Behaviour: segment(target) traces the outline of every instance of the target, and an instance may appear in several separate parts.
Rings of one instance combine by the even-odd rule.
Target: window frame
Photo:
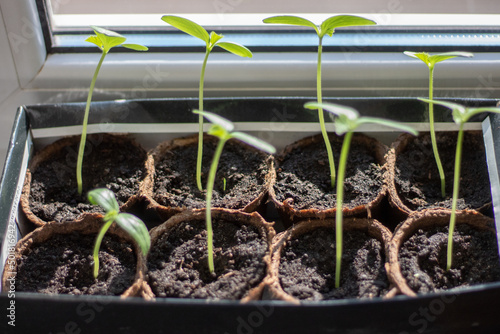
[[[59,52],[46,44],[43,30],[49,23],[39,18],[37,4],[42,0],[0,0],[0,8],[4,23],[5,48],[0,49],[0,58],[5,65],[13,64],[7,76],[9,86],[1,98],[1,122],[5,125],[0,134],[0,160],[3,164],[10,131],[16,109],[21,105],[85,101],[91,77],[97,63],[99,50],[91,47],[74,52]],[[254,51],[254,59],[244,59],[222,52],[216,52],[210,56],[205,82],[205,96],[315,96],[315,78],[316,48],[311,46],[308,50],[287,50],[283,48]],[[183,49],[165,51],[160,49],[152,52],[112,52],[107,58],[99,76],[93,100],[108,100],[137,98],[196,97],[202,59],[201,48],[197,46],[189,50]],[[405,56],[400,52],[351,52],[356,50],[331,51],[327,46],[323,58],[323,95],[334,97],[358,97],[369,96],[393,97],[426,96],[428,70],[420,61]],[[435,74],[435,97],[495,98],[500,96],[500,51],[496,48],[477,53],[473,59],[454,59],[438,65]],[[279,28],[286,33],[287,28]]]

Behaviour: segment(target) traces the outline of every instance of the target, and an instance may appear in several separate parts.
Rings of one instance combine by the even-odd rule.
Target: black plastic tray
[[[9,293],[8,286],[0,295],[0,333],[263,333],[499,333],[500,321],[497,315],[500,309],[500,282],[411,298],[400,296],[387,300],[377,298],[370,300],[344,300],[307,303],[297,306],[277,301],[262,301],[246,304],[228,301],[210,302],[199,300],[158,299],[153,302],[136,299],[121,300],[117,297],[51,296],[29,293]],[[26,106],[19,108],[14,124],[8,153],[0,186],[0,236],[3,264],[14,241],[31,229],[18,212],[20,189],[32,145],[42,146],[62,135],[78,133],[78,125],[82,119],[84,104],[76,104]],[[97,125],[90,131],[109,130],[115,132],[131,132],[140,140],[153,145],[169,136],[180,136],[182,131],[168,134],[162,131],[173,127],[194,129],[198,118],[189,111],[197,107],[197,99],[164,99],[93,103],[90,122]],[[279,146],[285,141],[302,137],[317,121],[316,113],[303,110],[303,103],[315,99],[306,98],[254,98],[206,99],[205,108],[231,119],[247,130],[258,133],[266,123],[273,132],[266,138]],[[355,107],[361,114],[394,119],[423,127],[426,120],[426,105],[413,99],[389,98],[343,98],[325,100]],[[472,126],[483,128],[496,216],[500,207],[500,176],[497,163],[500,159],[500,117],[496,116],[478,116]],[[436,107],[436,120],[446,128],[453,129],[450,113],[444,109]],[[473,99],[467,100],[453,100],[470,106],[493,106],[498,101]],[[15,315],[15,327],[8,325],[10,313]],[[380,132],[388,141],[397,134]],[[294,132],[294,128],[307,129]]]

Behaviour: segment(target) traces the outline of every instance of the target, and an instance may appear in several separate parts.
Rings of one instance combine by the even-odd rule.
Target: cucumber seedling
[[[213,135],[219,139],[210,168],[206,188],[206,216],[207,238],[208,262],[210,272],[214,274],[213,243],[213,235],[211,215],[211,206],[212,194],[218,165],[225,143],[230,139],[235,138],[247,144],[270,154],[274,154],[276,151],[273,146],[257,138],[242,132],[234,131],[234,124],[228,120],[222,117],[210,112],[195,110],[193,112],[202,116],[212,123],[212,124],[208,131],[208,135]]]
[[[317,99],[317,103],[322,103],[322,81],[321,74],[322,52],[323,38],[326,34],[331,37],[334,33],[336,28],[354,26],[372,25],[376,24],[374,21],[364,18],[358,16],[344,15],[333,16],[324,20],[319,26],[304,18],[296,16],[285,15],[283,16],[275,16],[264,19],[263,22],[273,24],[285,24],[313,28],[317,34],[319,39],[317,59],[316,81]],[[335,180],[336,176],[335,171],[335,164],[331,144],[328,137],[325,124],[324,116],[322,108],[318,108],[318,114],[321,131],[325,144],[329,161],[330,173],[331,187],[335,188]]]
[[[137,44],[124,44],[126,38],[118,33],[102,28],[94,26],[90,26],[96,34],[88,37],[85,41],[95,44],[102,52],[100,59],[94,73],[89,90],[85,110],[82,131],[78,154],[76,175],[78,191],[79,195],[81,195],[83,191],[82,171],[83,159],[87,133],[87,127],[90,108],[93,92],[99,71],[106,56],[113,47],[119,46],[138,51],[148,51],[147,47]]]
[[[309,102],[305,104],[305,108],[312,109],[322,108],[338,117],[334,119],[335,133],[340,136],[345,135],[343,140],[338,167],[338,174],[336,192],[336,263],[335,280],[335,289],[340,286],[341,261],[343,249],[343,233],[342,229],[343,219],[342,210],[343,204],[344,184],[345,174],[348,156],[353,133],[357,128],[363,124],[370,124],[381,125],[416,135],[419,134],[412,128],[400,123],[384,119],[369,117],[362,117],[355,109],[341,105],[324,103]]]
[[[404,54],[413,58],[419,59],[427,65],[429,69],[429,100],[433,100],[433,86],[434,68],[437,63],[457,57],[473,57],[473,54],[468,52],[450,52],[431,55],[425,52],[419,52],[405,51]],[[434,112],[433,103],[429,103],[429,123],[432,147],[441,182],[441,193],[444,199],[446,195],[445,188],[445,177],[444,172],[438,151],[434,125]]]
[[[419,100],[432,104],[432,103],[444,106],[452,110],[453,121],[459,126],[456,148],[455,157],[454,174],[451,216],[450,217],[447,250],[447,258],[446,271],[450,270],[452,265],[453,237],[453,233],[455,228],[456,216],[456,212],[460,183],[461,164],[464,129],[464,124],[473,116],[481,113],[490,112],[500,114],[500,108],[496,107],[489,107],[469,108],[462,105],[450,102],[430,100],[431,99],[424,99],[420,98]]]
[[[199,83],[199,103],[198,110],[204,111],[203,101],[204,79],[206,66],[209,55],[215,46],[217,46],[229,52],[238,56],[251,58],[253,55],[249,49],[242,45],[233,42],[225,41],[221,41],[224,36],[213,31],[209,33],[200,25],[190,20],[181,17],[170,15],[164,15],[162,18],[163,21],[184,32],[205,42],[206,46],[205,56],[202,65]],[[197,160],[196,175],[197,188],[202,192],[201,172],[202,166],[203,144],[203,116],[199,114],[199,134]]]
[[[126,213],[119,213],[119,205],[116,200],[114,193],[110,190],[105,188],[99,188],[90,191],[88,194],[88,199],[92,204],[101,206],[105,211],[104,224],[98,234],[93,251],[94,267],[93,276],[97,279],[99,268],[99,259],[98,255],[101,244],[105,234],[113,223],[114,222],[136,241],[145,257],[149,251],[151,243],[148,231],[144,223],[134,215]]]

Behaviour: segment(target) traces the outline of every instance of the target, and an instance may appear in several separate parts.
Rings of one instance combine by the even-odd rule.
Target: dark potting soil
[[[450,270],[446,272],[448,230],[448,226],[434,228],[427,230],[419,230],[405,242],[400,249],[399,258],[402,273],[411,289],[418,293],[424,293],[491,282],[500,280],[500,263],[495,233],[491,231],[479,230],[466,224],[458,224],[455,229],[453,237],[453,249],[452,266]]]
[[[212,202],[212,207],[221,207],[233,209],[241,209],[258,197],[264,190],[265,177],[269,170],[267,162],[267,155],[230,140],[225,145],[219,163],[215,180]],[[196,183],[196,164],[198,144],[194,143],[189,145],[172,149],[156,164],[154,191],[154,198],[160,205],[171,207],[204,208],[206,204],[206,195],[205,191],[200,192]],[[202,175],[202,185],[205,190],[209,171],[216,145],[216,141],[210,140],[204,140]]]
[[[96,235],[84,235],[76,233],[61,235],[56,235],[45,242],[37,245],[30,252],[19,259],[16,280],[16,291],[34,292],[50,294],[95,295],[120,295],[133,284],[136,270],[136,258],[132,246],[113,236],[107,234],[102,242],[99,254],[100,267],[97,279],[93,278],[93,251]]]
[[[322,210],[335,207],[336,201],[336,189],[331,187],[330,171],[326,148],[322,140],[305,147],[296,148],[281,161],[277,170],[277,180],[274,186],[277,201],[282,202],[289,198],[293,199],[292,205],[296,210],[309,209],[317,209]],[[344,190],[344,206],[352,209],[360,205],[365,205],[373,201],[380,192],[383,186],[383,171],[373,155],[367,148],[353,141],[350,150],[347,163]],[[337,170],[342,141],[337,140],[331,140]]]
[[[104,187],[113,191],[118,201],[119,205],[123,205],[129,198],[137,193],[141,182],[145,174],[146,153],[143,149],[131,144],[128,140],[119,144],[115,141],[106,140],[107,135],[90,135],[88,139],[86,145],[82,171],[83,187],[83,194],[79,195],[77,190],[76,175],[76,162],[79,143],[66,147],[56,155],[42,163],[38,166],[32,176],[30,196],[30,208],[35,215],[45,221],[67,221],[75,219],[84,212],[103,212],[101,208],[90,204],[86,196],[87,192],[93,189]]]
[[[247,225],[242,225],[231,222],[222,222],[216,219],[213,223],[214,237],[214,258],[215,274],[211,275],[208,268],[206,229],[204,221],[183,222],[174,227],[172,231],[163,235],[152,246],[148,259],[149,284],[157,297],[217,299],[225,299],[238,300],[244,297],[250,289],[258,285],[266,275],[266,265],[263,259],[268,249],[266,238],[260,234],[257,228]]]
[[[438,150],[445,174],[446,188],[446,199],[441,196],[441,182],[432,149],[430,135],[426,134],[418,137],[398,156],[396,162],[395,177],[396,189],[404,204],[412,210],[420,210],[430,208],[447,208],[451,209],[457,132],[437,133]],[[464,137],[461,169],[460,190],[457,209],[478,209],[491,201],[491,193],[484,146],[481,134],[464,132]]]
[[[326,228],[318,228],[312,232],[300,236],[288,242],[281,254],[281,260],[279,268],[279,275],[280,283],[285,292],[298,299],[308,301],[313,301],[349,298],[369,298],[382,296],[388,291],[389,285],[384,265],[385,261],[384,247],[381,242],[360,231],[346,231],[344,235],[340,287],[335,290],[335,279],[336,247],[334,230]]]

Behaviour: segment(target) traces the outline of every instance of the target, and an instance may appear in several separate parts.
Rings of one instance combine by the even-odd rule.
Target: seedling
[[[113,192],[105,188],[100,188],[92,190],[88,194],[88,199],[92,204],[101,206],[105,211],[105,215],[103,219],[105,223],[99,232],[95,244],[93,252],[94,266],[94,278],[97,278],[99,269],[99,260],[98,255],[102,240],[105,234],[113,223],[114,222],[132,237],[136,241],[144,255],[147,255],[150,247],[150,237],[147,229],[144,223],[140,219],[133,215],[126,213],[119,213],[119,206],[113,193]]]
[[[405,51],[404,54],[408,56],[422,60],[429,68],[429,100],[433,100],[433,76],[435,64],[458,56],[463,57],[473,57],[473,53],[463,52],[450,52],[432,55],[424,52],[417,53],[409,51]],[[441,181],[441,193],[444,199],[446,195],[445,190],[445,177],[444,172],[438,151],[434,125],[434,112],[433,103],[429,103],[429,121],[431,140],[432,147]]]
[[[203,27],[192,21],[181,17],[170,15],[163,15],[162,20],[180,30],[205,42],[206,46],[205,56],[203,61],[199,84],[199,103],[198,110],[204,111],[203,101],[204,79],[206,66],[209,55],[215,46],[218,46],[227,51],[238,56],[251,58],[253,56],[251,51],[244,46],[233,42],[225,42],[221,41],[224,36],[213,31],[209,34]],[[197,188],[202,191],[201,175],[203,148],[203,117],[200,113],[199,118],[199,134],[197,160],[196,175]]]
[[[384,119],[360,116],[358,112],[352,108],[335,104],[310,102],[305,104],[305,108],[314,109],[322,108],[338,117],[334,119],[335,130],[336,134],[340,136],[345,135],[342,146],[339,160],[338,171],[338,177],[336,191],[336,261],[335,284],[336,289],[340,286],[340,279],[343,238],[342,229],[343,218],[342,211],[343,204],[344,184],[345,173],[349,151],[353,133],[361,124],[376,124],[381,125],[417,135],[417,131],[408,126],[404,125],[400,123]]]
[[[343,27],[353,26],[372,25],[377,24],[373,21],[362,17],[347,15],[332,16],[324,21],[319,25],[317,25],[307,19],[295,16],[276,16],[267,18],[263,20],[264,23],[281,24],[293,25],[313,28],[316,32],[319,38],[317,62],[317,102],[322,104],[322,87],[321,70],[322,48],[322,43],[324,35],[332,36],[336,28]],[[331,144],[329,140],[325,125],[324,117],[322,108],[318,108],[318,114],[322,135],[326,146],[330,170],[331,187],[335,188],[335,164]]]
[[[138,51],[146,51],[149,49],[144,46],[136,44],[124,44],[126,38],[115,32],[95,26],[91,26],[95,33],[95,34],[88,37],[85,41],[92,43],[101,49],[102,53],[92,79],[87,99],[83,123],[82,131],[77,160],[77,169],[76,173],[78,192],[81,196],[83,190],[82,173],[82,166],[87,133],[87,128],[90,106],[93,92],[97,77],[105,57],[113,47],[119,46]]]
[[[208,131],[208,135],[212,135],[220,139],[219,140],[213,158],[209,172],[206,188],[206,215],[208,259],[209,269],[211,273],[214,273],[213,244],[213,235],[211,215],[211,205],[212,195],[218,163],[225,144],[229,139],[234,138],[239,140],[258,149],[262,150],[270,154],[274,154],[276,151],[273,146],[253,136],[240,132],[234,131],[234,124],[228,120],[222,117],[212,113],[204,111],[195,110],[193,112],[202,116],[212,123],[211,127]]]
[[[470,108],[454,103],[420,98],[419,100],[432,104],[432,103],[444,106],[452,110],[453,121],[459,126],[459,130],[457,140],[455,159],[452,204],[452,210],[450,218],[447,251],[447,263],[446,270],[450,270],[452,263],[453,235],[456,219],[456,211],[459,191],[460,183],[461,163],[463,139],[464,125],[469,119],[475,115],[486,112],[496,113],[500,114],[500,108],[494,107],[490,107]]]

